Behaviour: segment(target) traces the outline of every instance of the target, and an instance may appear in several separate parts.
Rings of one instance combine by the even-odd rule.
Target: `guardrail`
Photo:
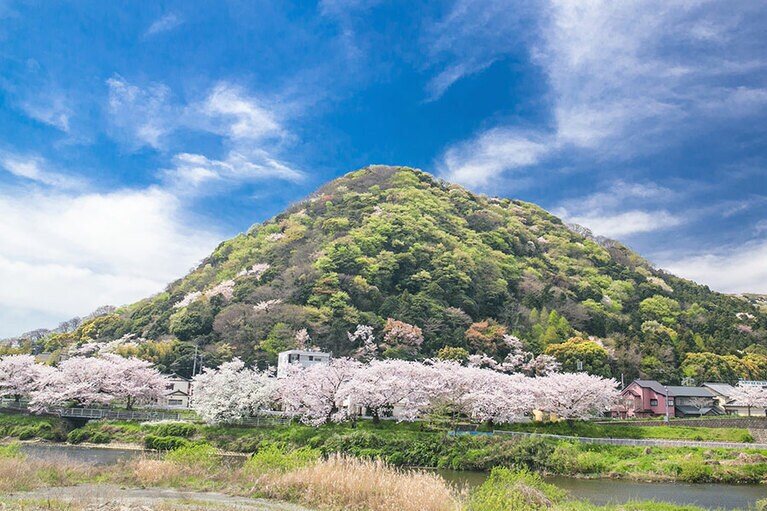
[[[548,438],[562,440],[575,441],[583,443],[629,446],[664,447],[692,447],[715,448],[743,448],[767,449],[767,444],[757,443],[746,443],[684,440],[650,439],[604,438],[590,437],[582,437],[562,435],[533,433],[512,431],[494,430],[492,434],[526,437]]]

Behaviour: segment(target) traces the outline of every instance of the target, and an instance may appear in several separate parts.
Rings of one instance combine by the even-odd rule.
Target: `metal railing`
[[[560,435],[497,430],[493,430],[493,434],[523,437],[532,437],[574,441],[591,444],[600,444],[630,446],[661,447],[692,447],[715,448],[744,448],[767,449],[767,444],[755,443],[722,442],[708,441],[677,440],[659,439],[644,439],[584,437]]]
[[[97,408],[59,408],[47,410],[53,414],[58,415],[63,418],[103,419],[133,421],[170,420],[179,421],[181,417],[180,413],[154,411],[128,411]]]

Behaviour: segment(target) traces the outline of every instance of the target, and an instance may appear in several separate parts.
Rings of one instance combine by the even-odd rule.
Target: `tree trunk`
[[[380,414],[378,408],[373,408],[372,410],[371,408],[372,423],[375,424],[379,424],[380,422]]]

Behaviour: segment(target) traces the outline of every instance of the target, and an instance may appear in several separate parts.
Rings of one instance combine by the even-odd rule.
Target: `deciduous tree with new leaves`
[[[419,352],[424,339],[421,328],[392,318],[388,318],[384,330],[383,348],[391,353],[401,352],[407,355],[412,356]]]

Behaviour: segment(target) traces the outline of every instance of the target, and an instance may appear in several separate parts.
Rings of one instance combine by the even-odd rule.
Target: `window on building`
[[[173,390],[174,386],[173,382],[168,384],[166,384],[166,390]]]
[[[183,403],[183,401],[179,399],[171,399],[168,401],[169,405],[182,405]]]
[[[658,404],[658,400],[656,399],[651,399],[650,401],[650,405],[653,406],[657,406]]]

